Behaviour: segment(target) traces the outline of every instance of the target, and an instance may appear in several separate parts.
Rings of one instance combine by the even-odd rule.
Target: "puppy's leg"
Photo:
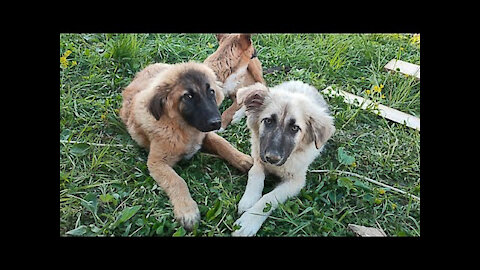
[[[162,189],[165,191],[173,205],[175,218],[179,221],[182,226],[188,230],[194,229],[192,227],[200,220],[200,213],[196,202],[192,198],[188,189],[187,185],[183,179],[174,171],[170,165],[166,164],[162,158],[158,156],[158,152],[151,148],[148,158],[147,164],[150,174]]]
[[[221,129],[225,130],[226,128],[231,122],[235,113],[243,106],[238,104],[237,103],[235,99],[232,99],[233,101],[232,105],[223,112],[222,115],[221,119],[222,123],[221,125]]]
[[[240,201],[238,205],[238,214],[241,214],[253,206],[262,196],[262,192],[264,187],[264,183],[265,175],[263,165],[259,162],[254,161],[254,165],[252,167],[249,171],[248,176],[248,180],[245,192]]]
[[[238,230],[233,232],[231,236],[251,236],[255,235],[263,223],[271,213],[272,211],[276,209],[279,203],[284,203],[289,198],[297,195],[304,186],[305,184],[305,178],[301,179],[293,179],[282,183],[273,190],[265,195],[239,218],[239,219],[234,223],[242,227]]]
[[[234,113],[236,114],[234,114],[232,119],[231,124],[235,124],[241,120],[245,115],[246,107],[244,106],[242,106],[239,110]]]
[[[213,154],[217,154],[228,162],[233,166],[243,172],[247,172],[252,166],[253,160],[250,156],[243,153],[234,148],[230,143],[220,136],[213,132],[206,133],[203,143],[204,150]]]

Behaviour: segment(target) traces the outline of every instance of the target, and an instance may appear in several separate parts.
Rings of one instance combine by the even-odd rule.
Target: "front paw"
[[[251,156],[241,153],[237,159],[236,166],[240,171],[244,172],[244,173],[249,171],[253,164],[253,159]]]
[[[186,230],[191,231],[196,223],[200,220],[200,212],[198,208],[197,204],[194,200],[190,198],[185,200],[178,204],[174,206],[174,212],[176,219]]]
[[[249,209],[261,198],[261,194],[249,194],[245,193],[242,197],[238,205],[238,214],[242,214],[243,213]]]
[[[247,211],[233,224],[240,226],[241,228],[233,232],[232,231],[232,236],[254,236],[258,231],[265,220],[267,218],[264,215],[255,213],[251,213]]]
[[[223,118],[222,121],[221,128],[219,130],[220,133],[224,132],[229,124],[229,123],[224,122]]]
[[[239,122],[245,115],[245,106],[242,106],[242,108],[235,112],[235,113],[232,118],[231,124],[235,124]]]

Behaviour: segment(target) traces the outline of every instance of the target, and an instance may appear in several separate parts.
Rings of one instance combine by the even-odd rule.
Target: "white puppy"
[[[245,192],[238,205],[238,213],[243,215],[234,223],[242,227],[231,234],[234,236],[250,236],[255,235],[263,223],[279,203],[283,203],[289,198],[297,195],[304,186],[307,169],[313,160],[320,154],[326,141],[333,135],[335,128],[326,103],[323,98],[314,87],[299,81],[289,81],[281,84],[270,89],[259,83],[239,89],[237,93],[237,102],[246,106],[247,124],[251,132],[251,153],[254,163],[248,174],[248,180]],[[270,192],[262,196],[264,184],[265,173],[273,173],[282,179],[281,183]]]

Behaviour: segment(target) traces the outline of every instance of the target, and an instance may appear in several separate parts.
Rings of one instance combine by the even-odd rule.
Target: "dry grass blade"
[[[340,173],[345,174],[361,178],[375,184],[389,189],[396,192],[407,195],[408,196],[419,201],[420,201],[420,198],[407,192],[391,186],[385,184],[369,178],[355,173],[345,171],[335,170],[331,170],[338,173]],[[308,172],[321,173],[332,172],[329,170],[311,170]]]

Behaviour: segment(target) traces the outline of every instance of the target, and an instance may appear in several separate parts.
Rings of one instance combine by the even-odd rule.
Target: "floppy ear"
[[[240,34],[240,41],[239,39],[241,47],[241,48],[245,50],[246,49],[251,45],[251,35],[249,34]]]
[[[257,109],[264,104],[265,98],[268,94],[268,88],[261,83],[256,83],[250,86],[241,88],[237,91],[236,98],[238,99],[236,100],[237,104],[244,104],[247,111],[253,111]]]
[[[151,99],[149,103],[148,108],[149,112],[154,116],[156,120],[159,120],[163,113],[163,106],[164,108],[166,102],[167,96],[173,86],[172,84],[164,82],[159,85],[158,84],[155,88],[155,93]]]
[[[328,139],[332,136],[335,131],[335,127],[333,124],[333,120],[331,116],[325,115],[317,115],[315,118],[310,116],[307,122],[307,136],[310,142],[313,141],[315,142],[315,147],[318,149],[324,145]]]
[[[154,116],[156,120],[159,120],[161,116],[163,113],[163,109],[166,97],[166,95],[160,92],[157,92],[152,98],[150,101],[148,108],[148,109],[153,116]]]
[[[151,99],[149,103],[148,108],[149,112],[154,116],[156,120],[159,120],[162,115],[164,112],[164,108],[167,104],[167,97],[171,90],[175,87],[176,83],[167,81],[168,82],[163,82],[156,86],[155,87],[155,93]]]

